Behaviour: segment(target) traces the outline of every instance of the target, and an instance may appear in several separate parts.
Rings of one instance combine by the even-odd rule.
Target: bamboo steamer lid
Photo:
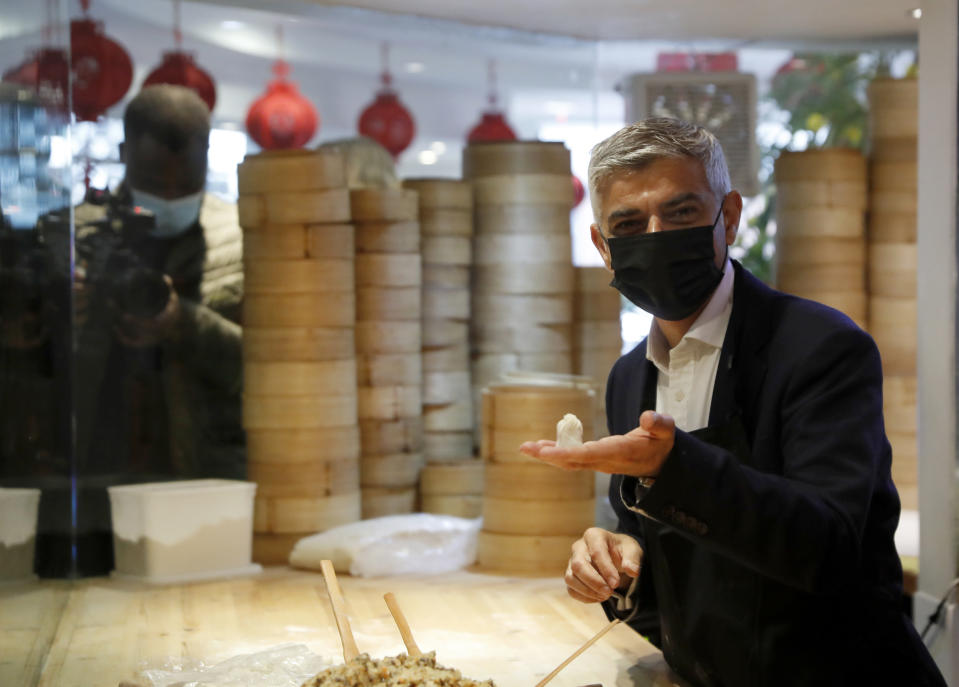
[[[245,394],[243,398],[243,428],[250,430],[297,429],[340,427],[357,423],[357,397],[353,387],[339,390],[341,394],[334,396],[256,396]]]
[[[867,202],[867,186],[865,178],[856,181],[810,180],[782,182],[777,184],[777,207],[802,209],[812,206],[845,208],[865,210]]]
[[[870,214],[869,227],[869,240],[874,243],[915,243],[917,239],[917,215],[913,213],[904,214],[898,213]]]
[[[473,450],[473,434],[471,430],[446,432],[434,431],[424,433],[424,453],[428,462],[447,460],[467,460],[472,458]]]
[[[407,179],[402,182],[403,187],[418,192],[420,209],[429,208],[459,209],[469,211],[472,207],[472,185],[467,181],[439,178],[418,178],[416,179]]]
[[[483,503],[483,531],[507,534],[552,536],[561,535],[579,536],[594,523],[595,501],[592,497],[584,499],[556,501],[494,498],[484,494]]]
[[[918,162],[918,142],[917,137],[910,137],[873,139],[871,147],[871,158],[873,162]]]
[[[568,563],[571,547],[579,536],[544,536],[512,535],[480,531],[478,542],[478,564],[480,568],[500,571],[561,576]]]
[[[898,298],[915,298],[917,294],[917,245],[913,243],[872,243],[869,247],[869,287],[871,295]]]
[[[301,362],[300,361],[245,362],[243,373],[244,393],[256,396],[314,396],[335,395],[355,384],[357,377],[357,368],[355,358],[341,360]]]
[[[268,327],[272,328],[295,327],[352,327],[356,317],[355,295],[350,290],[326,293],[264,294],[247,293],[244,297],[242,309],[244,327]]]
[[[457,517],[473,519],[480,517],[482,512],[482,497],[478,495],[421,495],[421,508],[423,512],[437,514],[449,515]]]
[[[422,294],[422,304],[423,312],[434,318],[441,318],[465,321],[470,318],[471,305],[470,291],[466,289],[425,289]]]
[[[471,390],[470,375],[468,371],[444,371],[442,372],[427,372],[423,374],[423,403],[430,405],[441,405],[463,401],[469,399]]]
[[[365,222],[357,225],[355,234],[356,238],[355,244],[357,253],[419,253],[421,245],[419,224],[413,220],[403,222]]]
[[[422,236],[454,236],[469,237],[473,235],[473,217],[472,212],[463,210],[437,209],[422,207],[420,213],[420,228]]]
[[[918,79],[914,78],[895,79],[887,78],[877,78],[872,81],[867,88],[869,104],[869,124],[871,136],[875,139],[913,137],[918,137]]]
[[[420,475],[420,491],[422,496],[433,495],[478,495],[483,493],[485,465],[481,460],[470,459],[428,463],[423,469]]]
[[[618,293],[610,284],[613,277],[613,272],[603,267],[575,267],[575,292],[580,293],[599,294]]]
[[[313,532],[286,534],[264,534],[253,532],[252,557],[254,562],[264,565],[287,565],[289,561],[289,556],[294,547],[299,540],[314,533]]]
[[[907,191],[916,192],[918,188],[918,165],[917,161],[893,162],[874,162],[870,166],[871,185],[873,192],[882,191]]]
[[[243,253],[246,260],[252,262],[262,259],[314,259],[327,258],[354,259],[354,230],[352,225],[309,225],[293,224],[291,225],[275,225],[263,227],[258,230],[245,230],[243,238]]]
[[[869,303],[869,329],[880,351],[884,375],[910,375],[915,374],[917,362],[917,334],[916,299],[872,297]]]
[[[279,294],[329,292],[350,292],[354,290],[354,265],[352,260],[338,259],[309,259],[305,260],[259,260],[255,262],[244,262],[244,287],[246,292],[252,294]]]
[[[308,361],[324,361],[352,359],[355,355],[355,342],[353,327],[327,328],[259,328],[247,326],[243,328],[243,362]]]
[[[357,254],[356,259],[356,284],[360,287],[366,286],[393,287],[420,287],[422,283],[421,268],[421,256],[417,254]]]
[[[917,397],[917,378],[911,375],[884,376],[883,385],[883,409],[886,428],[895,428],[899,432],[916,434],[918,428]]]
[[[402,221],[416,221],[418,217],[418,194],[414,190],[391,188],[365,188],[350,191],[349,198],[354,221],[359,222],[383,220]]]
[[[316,498],[324,498],[332,495],[355,492],[360,486],[360,465],[356,459],[349,460],[278,463],[260,463],[253,461],[248,462],[248,479],[257,483],[256,495],[267,498],[311,497]]]
[[[422,390],[419,385],[411,386],[390,386],[376,387],[362,386],[357,388],[358,398],[358,417],[362,420],[394,420],[420,414],[422,402]]]
[[[573,206],[574,188],[569,173],[564,174],[522,174],[493,176],[477,178],[473,181],[474,199],[477,205],[510,205],[520,203],[533,203],[556,204],[571,210]]]
[[[473,327],[473,338],[474,350],[480,353],[558,353],[570,351],[572,346],[572,328],[571,324],[546,325],[524,324],[518,323],[514,326],[506,325],[487,325],[476,322]]]
[[[571,260],[571,242],[569,236],[558,236],[546,234],[519,234],[515,235],[499,234],[487,234],[474,237],[474,261],[477,266],[492,265],[550,264],[555,263],[569,267],[569,272],[573,271]],[[568,280],[572,283],[573,277],[571,273]]]
[[[825,237],[813,240],[803,237],[776,237],[776,262],[781,265],[866,265],[866,242],[862,237],[844,238]]]
[[[322,498],[306,497],[272,498],[256,496],[254,502],[254,531],[262,533],[314,533],[359,520],[360,516],[360,490]]]
[[[237,208],[238,222],[244,230],[255,229],[262,227],[266,224],[266,206],[263,196],[257,195],[240,195],[237,200]]]
[[[440,265],[425,263],[422,267],[423,289],[468,289],[470,285],[470,268],[465,266]]]
[[[544,294],[572,291],[574,270],[571,265],[556,263],[526,263],[521,266],[497,264],[488,264],[474,267],[474,288],[479,292],[494,292],[521,295]]]
[[[570,298],[556,295],[503,295],[492,293],[473,293],[472,304],[474,322],[492,321],[497,322],[507,321],[534,324],[566,324],[572,322],[572,303]]]
[[[568,471],[538,462],[519,464],[499,464],[490,462],[485,465],[484,495],[496,499],[528,499],[532,494],[537,499],[563,502],[567,500],[578,501],[593,500],[595,489],[595,481],[590,471]]]
[[[469,351],[466,342],[457,345],[438,348],[424,348],[422,355],[423,370],[427,372],[460,372],[469,370]]]
[[[619,321],[621,311],[621,297],[617,290],[610,288],[608,294],[590,293],[576,293],[573,298],[574,312],[574,321]]]
[[[869,207],[871,215],[882,215],[889,214],[916,215],[918,211],[918,194],[913,191],[884,191],[871,194]]]
[[[317,191],[278,191],[263,195],[264,209],[264,220],[266,224],[340,224],[350,222],[351,218],[349,198],[349,192],[345,189],[340,189]]]
[[[361,420],[359,424],[360,438],[363,456],[399,453],[414,453],[423,451],[424,430],[422,417],[416,416],[397,419],[392,421],[370,420]]]
[[[835,237],[855,238],[865,236],[865,214],[860,210],[854,209],[809,207],[805,209],[777,209],[777,241],[781,237],[804,237],[808,238]]]
[[[478,205],[474,211],[474,231],[476,235],[499,234],[539,234],[562,235],[568,234],[570,230],[570,219],[569,206],[557,204],[529,203],[525,204],[501,205]]]
[[[357,355],[357,376],[355,382],[362,386],[413,386],[421,383],[423,373],[422,356],[414,353],[404,353],[400,354]]]
[[[360,467],[361,483],[363,487],[392,487],[416,485],[422,468],[424,464],[423,455],[418,453],[399,453],[385,455],[365,456],[360,459]]]
[[[471,237],[451,236],[424,236],[422,244],[422,258],[424,263],[434,264],[455,265],[469,266],[472,262],[472,241]]]
[[[418,287],[359,287],[356,291],[356,316],[357,324],[365,321],[398,323],[414,321],[418,323],[422,315],[422,289]]]
[[[421,349],[421,324],[417,321],[412,322],[356,322],[356,349],[358,353],[370,355],[387,354],[419,353]]]
[[[777,186],[782,183],[806,181],[858,182],[865,182],[867,176],[866,159],[858,150],[847,148],[826,148],[794,152],[790,151],[783,151],[775,162],[775,179]]]
[[[441,318],[431,318],[427,312],[422,322],[422,343],[424,350],[424,355],[432,349],[439,349],[447,347],[456,347],[466,344],[469,340],[469,325],[465,322]],[[424,359],[424,367],[428,363]]]
[[[368,519],[415,512],[416,494],[416,488],[383,488],[371,487],[362,489],[362,519]]]
[[[293,463],[332,462],[347,460],[357,461],[360,454],[360,432],[356,423],[344,426],[307,429],[251,430],[246,431],[247,452],[250,463],[261,465],[287,465]]]
[[[864,264],[823,264],[811,263],[803,265],[791,265],[787,263],[778,265],[776,282],[779,289],[791,293],[802,295],[830,292],[861,291],[865,289],[866,270]]]
[[[424,426],[427,432],[442,432],[462,430],[471,430],[473,425],[472,410],[472,404],[468,399],[454,403],[441,405],[424,405],[422,410]]]
[[[241,164],[237,166],[238,186],[240,195],[288,191],[299,191],[338,188],[346,186],[345,161],[340,153],[328,151],[311,151],[299,149],[272,150],[246,156]]]
[[[598,349],[603,350],[612,349],[617,350],[622,347],[621,323],[617,320],[612,322],[594,322],[580,323],[575,326],[573,332],[573,344],[574,350],[589,350]]]
[[[535,141],[500,141],[494,142],[471,143],[465,148],[463,158],[463,178],[472,179],[481,177],[505,175],[542,174],[570,175],[570,153],[563,143]]]
[[[567,413],[574,413],[584,424],[584,440],[592,437],[591,422],[595,401],[594,392],[585,384],[581,382],[576,387],[514,384],[505,383],[491,386],[483,392],[483,425],[492,427],[497,431],[505,429],[551,428],[551,435],[555,436],[556,423]]]

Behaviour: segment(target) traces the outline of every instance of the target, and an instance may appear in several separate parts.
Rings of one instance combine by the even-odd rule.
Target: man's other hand
[[[602,602],[608,599],[616,589],[624,591],[639,573],[643,553],[637,541],[628,535],[610,532],[596,527],[586,530],[582,538],[573,543],[572,551],[565,575],[568,594],[574,599],[586,603]]]

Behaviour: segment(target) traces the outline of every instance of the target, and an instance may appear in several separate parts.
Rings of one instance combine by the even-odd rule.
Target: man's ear
[[[598,225],[594,223],[590,226],[591,234],[591,238],[594,245],[602,257],[607,269],[612,270],[608,243],[604,237]]]
[[[726,244],[731,246],[735,242],[741,218],[743,203],[741,194],[737,191],[733,190],[725,197],[723,205],[723,219],[724,223]]]

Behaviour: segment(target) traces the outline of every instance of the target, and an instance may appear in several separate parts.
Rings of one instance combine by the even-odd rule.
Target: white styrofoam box
[[[30,578],[33,574],[33,565],[39,500],[41,493],[39,489],[14,488],[0,488],[0,581],[5,582]]]
[[[173,583],[260,572],[262,567],[252,563],[253,506],[256,483],[221,479],[201,479],[180,481],[148,483],[108,487],[113,525],[115,560],[114,576],[138,579],[153,583]]]

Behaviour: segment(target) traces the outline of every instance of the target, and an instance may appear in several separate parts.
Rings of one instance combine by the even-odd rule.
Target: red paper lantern
[[[122,46],[102,33],[102,23],[84,18],[71,21],[71,57],[73,110],[79,121],[94,121],[110,107],[121,100],[131,85],[133,74],[132,63],[128,54]]]
[[[163,54],[162,62],[146,78],[143,83],[144,87],[155,84],[168,84],[184,86],[195,91],[212,112],[216,102],[216,89],[215,84],[210,75],[196,64],[192,55],[186,51],[174,50]]]
[[[1,80],[28,86],[35,89],[42,103],[48,107],[65,112],[67,105],[66,97],[69,80],[69,59],[65,50],[54,48],[41,48],[26,61],[4,73]]]
[[[573,174],[571,178],[574,192],[574,201],[572,207],[574,209],[578,207],[585,197],[585,189],[581,180]]]
[[[475,125],[470,131],[467,138],[469,143],[483,142],[506,141],[516,140],[517,136],[505,119],[503,113],[496,111],[488,111],[483,113],[480,122]]]
[[[295,83],[288,80],[289,67],[283,60],[277,60],[272,69],[276,78],[268,84],[266,93],[252,104],[247,114],[246,127],[249,134],[259,146],[265,149],[300,148],[314,136],[319,124],[319,118],[313,105],[301,95]]]
[[[399,100],[396,92],[389,87],[389,75],[384,75],[385,87],[378,92],[374,101],[362,111],[358,121],[358,132],[376,141],[384,147],[396,158],[411,144],[415,134],[415,123],[408,110]]]

